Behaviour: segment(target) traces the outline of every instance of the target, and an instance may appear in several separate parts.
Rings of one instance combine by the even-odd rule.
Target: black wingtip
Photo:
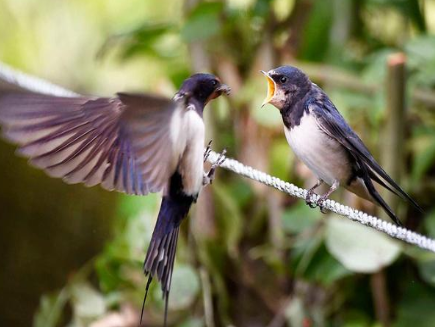
[[[362,177],[365,185],[368,191],[377,204],[379,204],[393,221],[397,226],[402,227],[403,227],[403,225],[399,219],[388,205],[383,199],[377,191],[374,186],[371,179],[370,175],[366,172]]]
[[[391,211],[387,211],[387,213],[388,213],[390,217],[393,221],[398,227],[404,227],[404,226],[396,215]]]
[[[370,192],[372,196],[373,196],[375,200],[384,210],[387,214],[393,221],[398,227],[404,227],[400,220],[379,194],[375,189],[373,192]]]
[[[152,277],[151,274],[148,278],[148,280],[146,286],[145,293],[142,306],[140,320],[139,326],[143,325],[142,324],[144,309],[146,301],[147,295],[148,295],[149,287],[152,281]]]
[[[412,204],[420,213],[424,214],[424,211],[415,200],[396,183],[380,166],[376,167],[372,166],[368,172],[371,178],[377,183],[390,191],[404,200]],[[387,183],[384,182],[379,176],[381,176]],[[378,176],[375,174],[380,174]]]
[[[414,207],[415,208],[422,214],[425,214],[425,212],[417,202],[410,197],[408,197],[408,200]]]

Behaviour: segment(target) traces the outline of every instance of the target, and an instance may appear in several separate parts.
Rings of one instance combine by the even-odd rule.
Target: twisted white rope
[[[42,79],[28,75],[24,73],[17,71],[4,64],[0,63],[0,87],[3,82],[12,86],[17,86],[17,90],[19,88],[33,92],[53,95],[60,96],[69,96],[71,97],[80,95],[72,91],[66,89]]]
[[[352,220],[373,228],[390,236],[430,251],[435,252],[435,240],[429,238],[417,233],[395,225],[386,221],[331,200],[327,199],[324,203],[325,208],[333,212]],[[301,199],[305,199],[308,191],[292,184],[281,180],[268,174],[245,165],[231,158],[227,158],[220,166],[237,174],[251,179],[276,189],[280,191]],[[220,155],[212,151],[207,159],[211,163],[215,163]],[[312,199],[316,201],[319,196],[314,194]]]
[[[328,199],[324,203],[324,207],[333,212],[365,225],[373,228],[390,236],[427,250],[435,252],[435,240],[398,226],[378,218]],[[16,71],[9,67],[0,63],[0,87],[2,82],[12,85],[16,85],[25,90],[41,93],[59,96],[77,96],[78,94],[38,78]],[[227,158],[221,166],[240,175],[259,182],[295,197],[296,197],[304,200],[308,191],[248,166],[245,165],[231,158]],[[212,163],[217,161],[219,154],[212,151],[207,160]],[[313,195],[315,200],[317,195]]]

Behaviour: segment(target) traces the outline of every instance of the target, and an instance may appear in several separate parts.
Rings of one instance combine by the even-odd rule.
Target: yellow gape
[[[275,94],[276,86],[274,80],[264,71],[260,71],[266,76],[268,83],[268,88],[267,95],[265,99],[262,104],[262,107],[271,101]]]

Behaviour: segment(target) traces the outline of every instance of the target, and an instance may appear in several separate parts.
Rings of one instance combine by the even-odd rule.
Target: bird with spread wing
[[[19,86],[3,81],[0,85],[0,124],[4,138],[19,145],[18,153],[30,159],[32,165],[44,170],[49,176],[61,178],[69,184],[83,183],[87,186],[99,185],[108,190],[115,190],[129,194],[144,196],[151,192],[163,192],[163,198],[155,227],[144,264],[144,273],[149,276],[144,300],[153,277],[160,281],[165,303],[165,326],[167,318],[167,307],[180,224],[187,215],[191,206],[195,202],[202,187],[212,181],[216,169],[224,160],[223,154],[208,173],[204,173],[204,164],[208,151],[204,152],[205,130],[203,115],[204,107],[212,100],[223,94],[229,94],[231,89],[212,74],[194,74],[183,82],[182,86],[172,99],[146,94],[135,94],[119,93],[114,98],[84,97],[61,97],[25,92]]]

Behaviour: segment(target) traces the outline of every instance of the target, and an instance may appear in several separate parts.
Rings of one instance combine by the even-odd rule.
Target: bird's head
[[[219,78],[211,74],[198,73],[191,76],[184,81],[180,89],[176,94],[175,99],[183,97],[187,99],[193,99],[200,103],[201,105],[205,106],[209,101],[218,97],[223,94],[229,95],[231,90],[228,86],[222,83]]]
[[[267,77],[268,85],[267,96],[263,102],[262,107],[266,104],[270,103],[280,110],[286,107],[290,107],[305,96],[307,92],[311,89],[311,82],[307,76],[300,70],[295,67],[289,66],[283,66],[273,69],[267,72],[261,71]]]

